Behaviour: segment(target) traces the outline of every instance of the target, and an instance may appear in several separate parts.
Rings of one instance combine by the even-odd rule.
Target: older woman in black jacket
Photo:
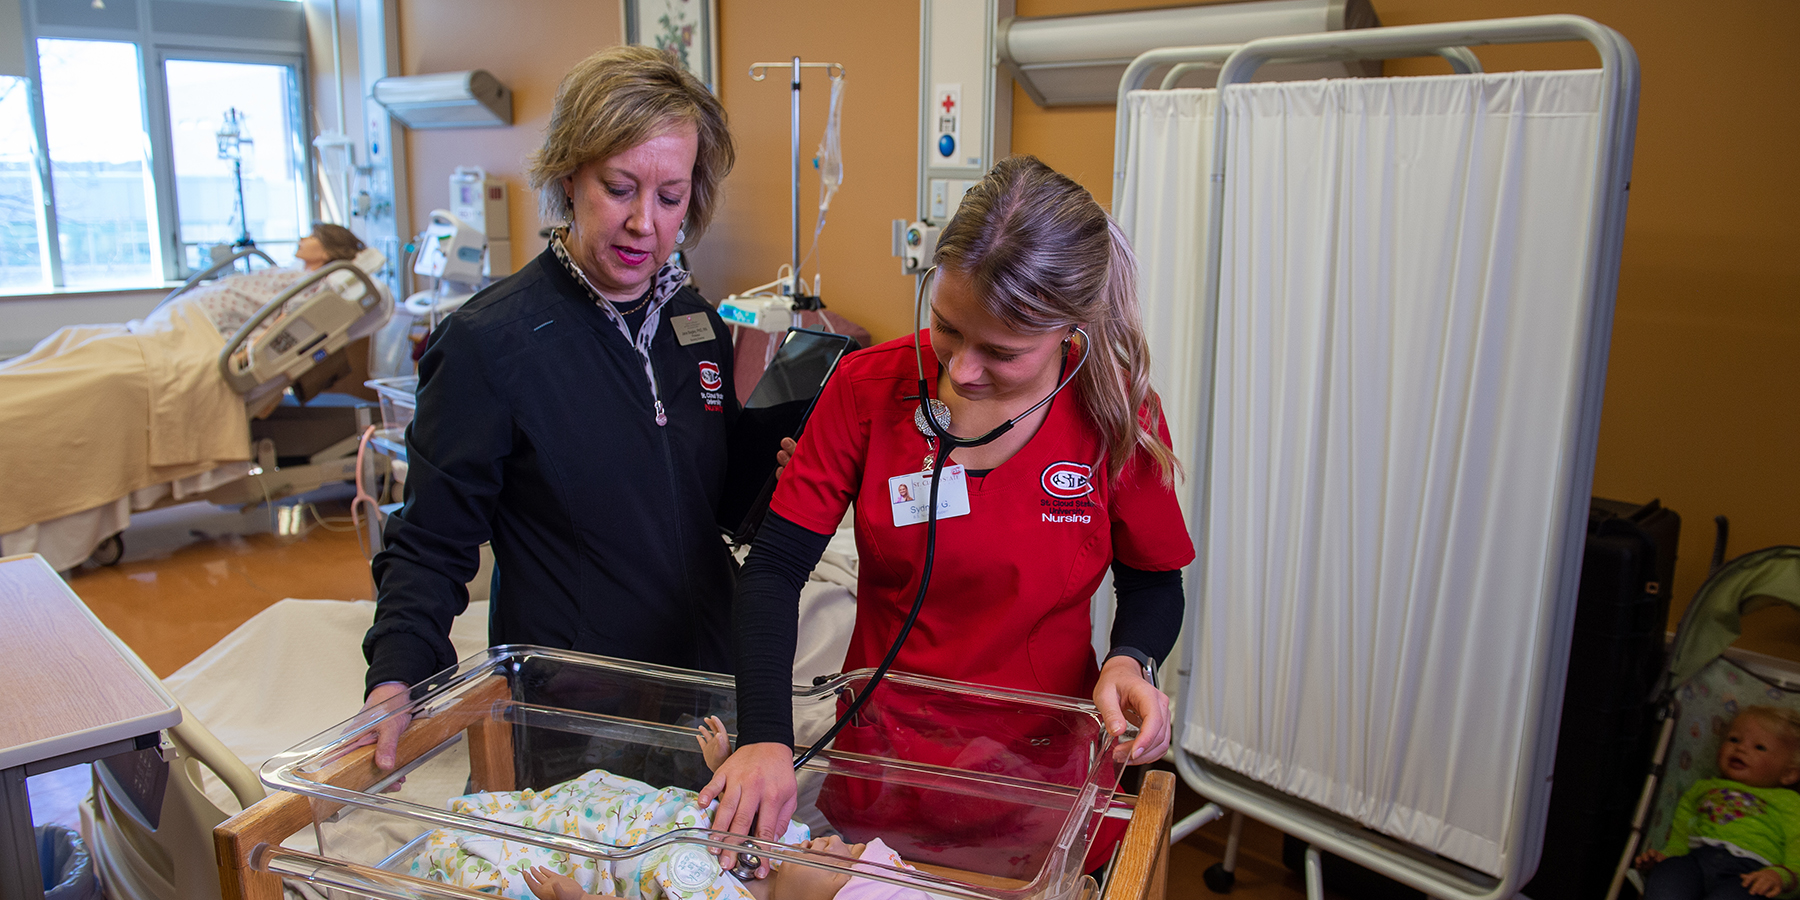
[[[374,571],[379,590],[375,621],[363,643],[369,666],[365,708],[397,706],[423,680],[456,661],[447,636],[452,618],[464,609],[480,543],[491,542],[496,559],[489,643],[532,643],[697,669],[726,671],[733,566],[713,519],[725,472],[727,428],[737,412],[729,331],[670,259],[676,248],[696,240],[708,223],[735,155],[722,107],[707,89],[664,54],[642,47],[603,50],[577,65],[561,86],[543,147],[532,160],[531,176],[548,217],[565,219],[540,255],[515,274],[481,292],[438,327],[421,362],[417,412],[407,436],[409,464],[406,505],[390,519]],[[378,765],[391,769],[401,721],[384,726],[375,752]]]

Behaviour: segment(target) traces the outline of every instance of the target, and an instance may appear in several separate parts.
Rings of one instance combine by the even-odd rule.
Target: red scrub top
[[[967,478],[971,514],[939,520],[933,578],[918,621],[895,662],[896,669],[918,674],[1089,699],[1098,674],[1091,642],[1090,600],[1114,558],[1136,570],[1178,570],[1195,556],[1177,500],[1148,453],[1138,450],[1117,479],[1108,478],[1100,441],[1071,388],[1052,400],[1042,426],[1016,455],[984,476]],[[930,446],[914,424],[919,378],[910,336],[847,356],[827,385],[772,499],[772,511],[816,533],[833,532],[853,500],[859,560],[857,616],[844,670],[878,666],[912,607],[925,552],[926,524],[895,527],[888,491],[890,477],[920,471]],[[921,336],[929,391],[935,393],[939,369],[926,331]]]

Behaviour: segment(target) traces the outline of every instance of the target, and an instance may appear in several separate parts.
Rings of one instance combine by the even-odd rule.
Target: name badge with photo
[[[932,477],[930,473],[917,472],[889,478],[889,491],[895,527],[901,527],[928,521]],[[943,469],[943,482],[938,490],[938,505],[937,518],[941,520],[970,514],[970,508],[965,469],[964,465],[950,465]]]

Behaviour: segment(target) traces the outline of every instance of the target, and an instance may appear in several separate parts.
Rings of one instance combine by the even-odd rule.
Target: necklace
[[[621,317],[629,316],[636,313],[645,307],[650,301],[654,294],[654,290],[650,290],[643,295],[636,304],[629,309],[618,309],[618,304],[607,301]]]
[[[654,282],[637,303],[629,309],[619,310],[619,305],[605,298],[567,252],[565,241],[569,230],[567,225],[558,228],[551,234],[551,244],[557,256],[596,301],[605,303],[622,317],[634,314],[644,308],[656,294]]]

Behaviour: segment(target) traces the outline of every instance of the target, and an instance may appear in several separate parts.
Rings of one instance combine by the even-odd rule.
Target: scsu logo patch
[[[1093,492],[1092,471],[1090,466],[1068,461],[1060,461],[1050,464],[1041,474],[1041,484],[1045,492],[1052,497],[1065,500],[1079,498]]]
[[[720,390],[722,386],[722,379],[718,365],[711,361],[700,361],[698,365],[702,390],[700,394],[706,412],[722,412],[724,395]]]

